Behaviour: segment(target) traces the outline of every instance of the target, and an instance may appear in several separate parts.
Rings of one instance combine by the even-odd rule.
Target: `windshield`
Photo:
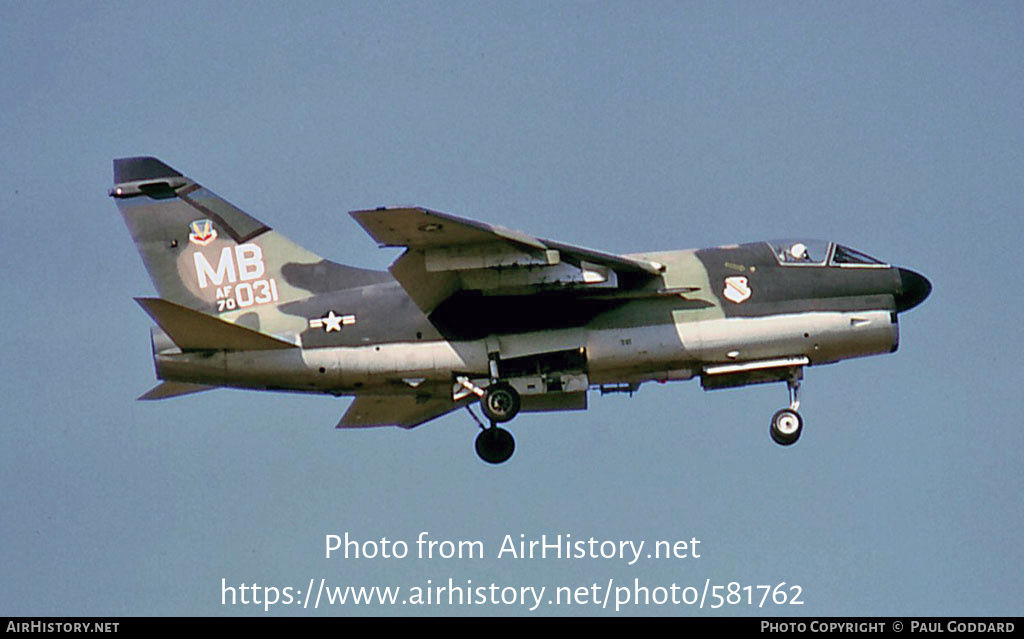
[[[868,265],[873,266],[878,265],[885,266],[884,263],[868,255],[845,246],[837,244],[830,263],[840,265]]]

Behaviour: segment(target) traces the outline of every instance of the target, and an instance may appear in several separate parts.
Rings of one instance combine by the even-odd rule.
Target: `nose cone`
[[[922,303],[928,296],[932,290],[932,286],[929,280],[920,274],[908,269],[897,268],[900,280],[900,290],[895,297],[897,311],[902,312],[910,309]]]

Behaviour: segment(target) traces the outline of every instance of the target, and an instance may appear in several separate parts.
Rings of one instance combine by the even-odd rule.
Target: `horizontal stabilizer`
[[[233,324],[214,317],[159,298],[135,298],[139,304],[182,351],[199,350],[262,350],[296,348],[296,345],[239,325]]]
[[[384,426],[397,426],[409,429],[446,414],[462,406],[464,402],[457,403],[446,397],[422,397],[411,395],[362,395],[355,398],[336,428],[360,428]]]
[[[204,385],[170,381],[164,381],[154,387],[138,398],[138,400],[157,400],[192,394],[214,389],[217,387]]]

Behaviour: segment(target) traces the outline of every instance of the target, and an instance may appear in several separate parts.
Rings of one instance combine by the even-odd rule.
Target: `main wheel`
[[[799,438],[802,431],[802,417],[794,410],[787,408],[778,411],[772,416],[770,433],[773,440],[780,445],[787,446],[796,442]]]
[[[519,394],[511,385],[503,382],[496,382],[486,388],[484,394],[481,398],[481,407],[483,412],[492,422],[501,423],[507,422],[514,418],[519,412],[521,405]]]
[[[514,439],[510,432],[499,427],[493,427],[482,430],[476,439],[475,446],[477,454],[486,462],[493,464],[499,464],[508,460],[513,454],[515,447]]]

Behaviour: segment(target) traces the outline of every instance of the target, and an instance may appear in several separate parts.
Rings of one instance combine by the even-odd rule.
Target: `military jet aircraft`
[[[932,290],[927,278],[834,242],[794,239],[700,249],[617,255],[539,238],[518,231],[421,208],[380,208],[350,213],[379,245],[406,249],[386,272],[342,265],[309,252],[154,157],[133,157],[114,160],[115,200],[160,297],[136,299],[158,326],[150,331],[158,385],[139,398],[152,401],[222,387],[316,393],[355,397],[337,428],[394,425],[410,429],[465,406],[480,427],[475,450],[485,462],[502,463],[514,453],[514,438],[501,426],[523,412],[586,409],[588,391],[634,393],[643,382],[699,379],[706,390],[773,382],[786,382],[791,403],[771,416],[769,435],[785,447],[800,438],[799,390],[804,368],[898,349],[898,314],[920,304]],[[470,410],[478,403],[487,423]]]

